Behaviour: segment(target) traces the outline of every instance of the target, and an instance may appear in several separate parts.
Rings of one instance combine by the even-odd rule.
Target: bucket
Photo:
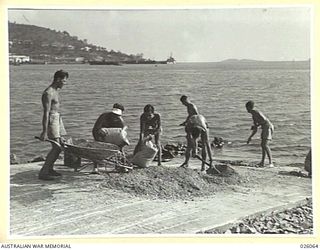
[[[64,165],[71,168],[77,169],[81,167],[81,158],[76,156],[71,153],[67,152],[69,151],[64,151]]]
[[[64,165],[71,168],[77,169],[81,167],[81,157],[76,156],[73,154],[65,150],[64,153]],[[73,144],[72,138],[70,138],[65,141],[69,144]]]

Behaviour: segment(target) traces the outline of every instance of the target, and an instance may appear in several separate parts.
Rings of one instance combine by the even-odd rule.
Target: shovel
[[[221,173],[214,165],[211,165],[200,157],[199,155],[195,155],[195,158],[199,159],[201,162],[205,164],[211,168],[213,168],[218,174],[222,174]]]

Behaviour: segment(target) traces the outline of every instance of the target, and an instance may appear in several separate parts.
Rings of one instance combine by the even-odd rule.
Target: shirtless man
[[[211,169],[213,167],[212,162],[213,161],[212,156],[212,152],[211,147],[209,141],[209,131],[207,123],[205,117],[201,115],[193,115],[188,118],[185,128],[187,141],[187,147],[185,155],[185,162],[179,167],[188,167],[191,151],[193,151],[193,157],[197,156],[196,155],[197,149],[197,141],[199,137],[199,135],[202,143],[202,164],[201,171],[205,171],[205,163],[207,155],[208,154],[210,166]]]
[[[59,90],[65,85],[67,80],[69,76],[68,72],[60,70],[55,72],[53,81],[49,87],[45,89],[42,95],[43,114],[42,123],[42,132],[39,139],[43,141],[49,139],[54,141],[58,143],[52,143],[52,148],[49,152],[47,156],[44,164],[39,173],[39,179],[44,180],[54,180],[54,177],[61,176],[61,174],[57,172],[52,168],[59,155],[61,151],[60,145],[63,141],[62,135],[66,135],[62,119],[58,111],[59,111],[60,102],[59,99]]]
[[[184,122],[179,125],[180,126],[184,126],[186,125],[189,118],[193,115],[197,115],[198,113],[197,107],[193,103],[189,101],[187,96],[183,95],[182,95],[180,99],[181,103],[187,107],[188,116]]]
[[[142,115],[140,117],[140,141],[141,141],[146,137],[151,136],[149,135],[154,135],[155,139],[155,143],[158,149],[158,166],[161,166],[162,158],[162,150],[160,140],[161,130],[162,132],[161,123],[161,119],[159,114],[154,112],[154,107],[149,104],[144,107],[144,111]]]
[[[272,139],[272,136],[274,131],[274,127],[267,117],[263,115],[260,111],[254,109],[254,102],[249,100],[246,104],[246,106],[247,112],[251,114],[252,116],[253,121],[252,132],[247,141],[247,144],[249,144],[251,140],[251,139],[256,133],[259,126],[261,126],[262,130],[261,135],[262,160],[259,164],[259,166],[263,167],[264,165],[265,158],[266,154],[267,154],[269,161],[269,167],[273,167],[271,149],[270,151],[269,143]]]

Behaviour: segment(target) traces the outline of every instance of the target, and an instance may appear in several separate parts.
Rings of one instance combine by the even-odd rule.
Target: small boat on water
[[[149,60],[151,59],[146,60],[142,59],[144,60],[137,60],[125,61],[122,63],[127,64],[166,64],[167,62],[168,61],[163,61]]]

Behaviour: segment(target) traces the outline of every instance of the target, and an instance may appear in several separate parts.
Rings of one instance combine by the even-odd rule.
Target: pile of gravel
[[[101,188],[110,188],[120,190],[138,196],[146,196],[150,198],[171,199],[184,199],[207,196],[211,195],[218,191],[226,188],[230,185],[235,185],[241,183],[249,182],[248,177],[241,176],[233,169],[226,167],[219,167],[222,171],[222,175],[216,175],[204,173],[197,170],[186,168],[176,168],[162,166],[140,169],[135,169],[129,173],[103,173],[106,177],[100,185]]]
[[[216,234],[313,234],[313,219],[312,200],[307,198],[304,203],[293,208],[277,212],[272,212],[268,214],[263,214],[253,217],[249,217],[238,223],[232,226],[227,230],[217,230],[215,229],[206,231],[203,233]]]

